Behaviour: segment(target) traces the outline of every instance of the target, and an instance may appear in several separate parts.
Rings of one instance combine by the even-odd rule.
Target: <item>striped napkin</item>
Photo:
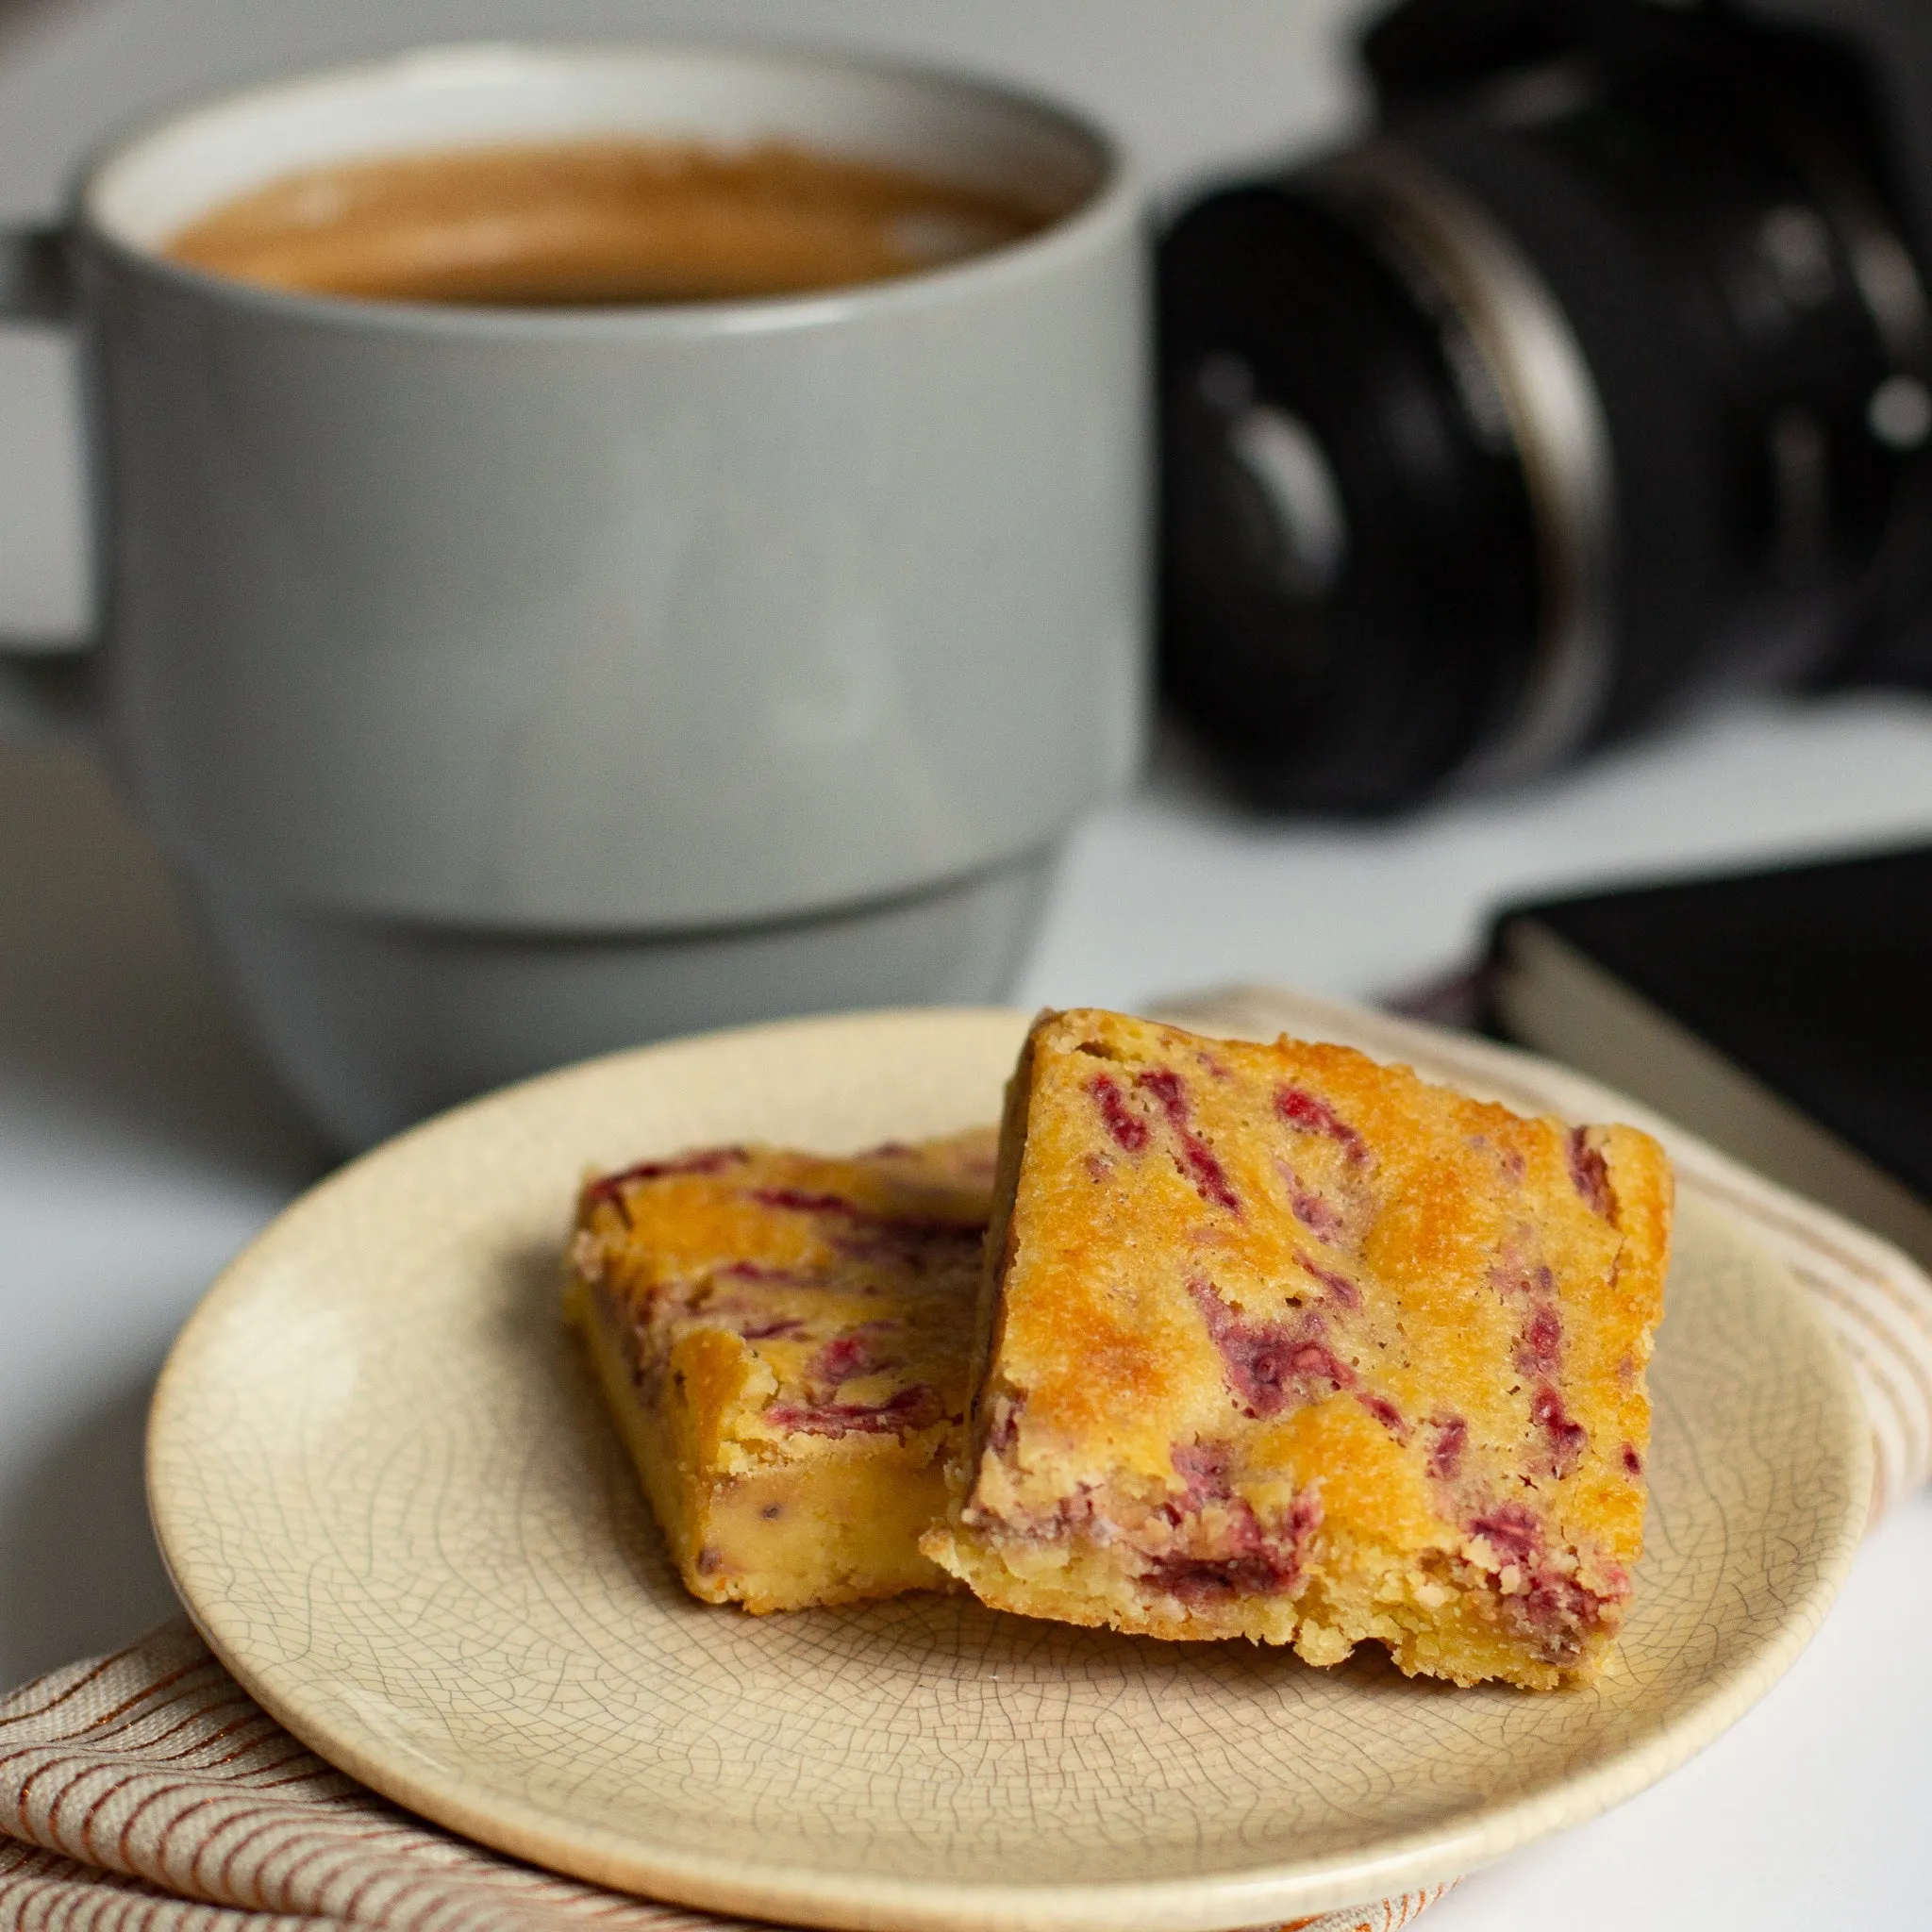
[[[544,1932],[588,1922],[663,1932],[758,1932],[742,1922],[631,1898],[544,1874],[475,1846],[408,1814],[319,1760],[249,1699],[183,1621],[119,1653],[61,1670],[0,1700],[0,1932],[343,1932],[354,1925],[407,1928],[415,1932]],[[1268,1039],[1283,1031],[1341,1041],[1524,1111],[1629,1121],[1657,1134],[1673,1155],[1681,1187],[1721,1203],[1751,1226],[1817,1300],[1849,1352],[1871,1414],[1877,1457],[1873,1515],[1932,1474],[1932,1279],[1893,1248],[1757,1176],[1712,1148],[1586,1079],[1532,1057],[1417,1023],[1265,988],[1243,988],[1168,1004],[1158,1016],[1208,1032]],[[1299,1932],[1396,1932],[1444,1893],[1444,1886],[1292,1923]]]

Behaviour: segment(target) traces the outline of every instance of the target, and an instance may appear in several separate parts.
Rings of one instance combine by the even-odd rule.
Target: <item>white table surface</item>
[[[172,1333],[222,1262],[321,1168],[320,1156],[238,1031],[162,865],[84,749],[0,746],[0,1684],[130,1637],[172,1608],[142,1507],[139,1440],[146,1392]],[[1678,731],[1527,795],[1456,808],[1398,827],[1316,829],[1255,822],[1226,808],[1178,757],[1164,757],[1139,793],[1098,815],[1076,838],[1019,998],[1121,1004],[1238,978],[1276,978],[1355,998],[1414,983],[1457,959],[1498,894],[1637,871],[1932,832],[1932,702],[1862,696],[1807,707],[1757,704]],[[1129,133],[1157,183],[1346,126],[1354,95],[1334,51],[1346,0],[45,0],[0,12],[0,217],[50,209],[70,161],[103,127],[151,104],[275,66],[435,36],[498,32],[605,33],[665,25],[807,35],[914,51],[1020,75],[1080,98]],[[1607,1818],[1477,1875],[1426,1921],[1441,1932],[1924,1925],[1932,1805],[1932,1659],[1923,1606],[1932,1595],[1932,1500],[1918,1498],[1876,1532],[1827,1627],[1772,1696],[1698,1761]],[[46,342],[0,337],[0,628],[53,628],[77,621],[81,574],[64,363]]]

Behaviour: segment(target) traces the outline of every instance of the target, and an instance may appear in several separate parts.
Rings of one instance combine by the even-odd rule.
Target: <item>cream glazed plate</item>
[[[558,1305],[561,1248],[580,1176],[693,1144],[752,1138],[837,1151],[991,1122],[1026,1023],[1017,1012],[893,1012],[793,1023],[650,1047],[542,1078],[444,1115],[344,1169],[286,1212],[218,1282],[182,1334],[158,1387],[148,1442],[151,1506],[173,1577],[207,1639],[254,1697],[324,1757],[415,1811],[494,1847],[602,1884],[780,1923],[910,1932],[1189,1932],[1271,1923],[1451,1877],[1634,1794],[1709,1742],[1775,1681],[1818,1625],[1855,1552],[1871,1480],[1867,1426],[1837,1348],[1790,1280],[1722,1211],[1686,1192],[1653,1381],[1656,1419],[1647,1546],[1615,1674],[1594,1690],[1543,1695],[1406,1680],[1369,1647],[1333,1672],[1247,1643],[1175,1645],[999,1615],[962,1596],[911,1595],[875,1606],[757,1619],[691,1601],[677,1584]]]

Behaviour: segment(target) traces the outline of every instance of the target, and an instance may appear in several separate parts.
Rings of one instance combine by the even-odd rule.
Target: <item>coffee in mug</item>
[[[626,305],[760,298],[873,282],[955,261],[1022,239],[1045,225],[1046,213],[1012,193],[774,141],[735,150],[696,142],[604,139],[546,144],[508,144],[351,160],[298,171],[219,206],[173,236],[164,252],[190,266],[276,288],[366,298],[520,307]]]

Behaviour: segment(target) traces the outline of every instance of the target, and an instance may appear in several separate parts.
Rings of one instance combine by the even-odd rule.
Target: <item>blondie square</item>
[[[961,1453],[970,1345],[996,1144],[991,1128],[914,1147],[891,1145],[842,1160],[754,1146],[706,1149],[591,1180],[579,1195],[569,1304],[684,1583],[700,1599],[767,1612],[888,1596],[908,1589],[952,1587],[917,1547],[920,1535],[944,1508],[944,1464]]]
[[[1595,1675],[1622,1620],[1641,1544],[1649,1410],[1644,1379],[1666,1273],[1673,1187],[1664,1153],[1641,1131],[1519,1118],[1338,1045],[1224,1042],[1103,1011],[1045,1014],[1033,1028],[1009,1088],[988,1254],[969,1451],[955,1472],[951,1510],[923,1548],[990,1606],[1174,1640],[1247,1636],[1328,1665],[1375,1638],[1405,1672],[1549,1690]]]

